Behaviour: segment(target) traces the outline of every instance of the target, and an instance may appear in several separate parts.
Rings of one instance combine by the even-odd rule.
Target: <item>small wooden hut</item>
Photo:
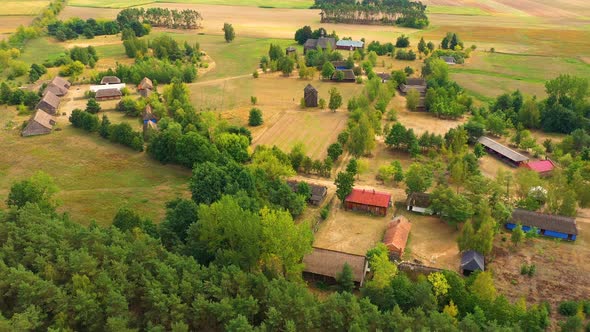
[[[42,110],[37,110],[33,117],[29,121],[26,126],[21,133],[22,137],[41,135],[50,133],[55,123],[54,117]]]
[[[308,107],[317,107],[318,105],[318,91],[310,84],[308,84],[304,89],[304,94],[305,106]]]

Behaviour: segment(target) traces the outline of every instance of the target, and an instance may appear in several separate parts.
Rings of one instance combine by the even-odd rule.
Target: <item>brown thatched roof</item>
[[[56,109],[59,107],[60,102],[60,98],[56,95],[50,91],[47,91],[42,98],[39,103],[44,103]]]
[[[424,208],[429,207],[431,203],[430,198],[430,194],[424,193],[419,193],[415,192],[410,194],[409,194],[406,201],[406,205],[409,206],[423,207]]]
[[[51,80],[50,84],[54,84],[58,86],[63,87],[67,89],[71,86],[71,83],[67,80],[61,77],[57,76]]]
[[[33,121],[35,121],[44,127],[51,129],[55,123],[55,121],[54,117],[44,111],[38,109],[32,118]]]
[[[117,84],[121,83],[121,81],[118,77],[114,76],[104,76],[101,80],[101,84]]]
[[[138,85],[137,89],[140,90],[151,89],[149,90],[153,89],[153,84],[151,80],[149,78],[145,77],[144,77]]]
[[[336,79],[336,75],[339,71],[340,72],[344,73],[344,77],[343,80],[346,81],[355,81],[356,79],[356,75],[355,75],[353,70],[351,69],[344,69],[340,70],[336,70],[333,75],[332,78],[332,80],[338,80]]]
[[[97,91],[95,97],[98,98],[106,98],[113,97],[122,96],[122,94],[120,90],[115,88],[111,89],[102,89]]]
[[[337,49],[336,48],[336,42],[335,38],[331,38],[321,37],[318,39],[309,39],[305,42],[304,47],[306,49],[317,49],[315,48],[327,49],[328,47],[333,50]]]
[[[57,96],[63,96],[67,94],[68,90],[68,89],[63,86],[60,86],[53,83],[49,83],[43,92],[43,94],[45,94],[49,91]]]
[[[327,193],[327,187],[325,186],[306,182],[310,188],[311,190],[311,196],[310,201],[313,201],[320,202],[323,200]],[[287,183],[291,188],[294,192],[297,192],[299,181],[293,180],[288,180]]]
[[[48,134],[50,133],[52,128],[55,123],[54,119],[51,115],[47,113],[42,110],[37,110],[35,114],[31,118],[28,122],[26,126],[21,133],[22,136],[30,136]]]
[[[383,238],[383,242],[388,248],[392,252],[403,252],[405,249],[411,228],[412,226],[409,220],[403,216],[397,216],[389,222]]]
[[[553,231],[568,234],[577,235],[578,233],[575,218],[563,216],[546,214],[520,209],[514,209],[510,222],[516,224],[520,224],[524,226],[535,227],[539,229]]]
[[[413,77],[415,78],[407,78],[406,81],[406,85],[409,86],[425,86],[426,84],[426,80],[423,78],[417,78]]]
[[[342,270],[345,263],[348,263],[352,270],[354,281],[359,282],[362,286],[368,265],[367,260],[365,256],[347,253],[326,249],[314,247],[312,253],[304,257],[303,262],[305,266],[304,271],[310,273],[335,278]]]
[[[391,78],[391,74],[387,73],[378,73],[377,76],[381,78],[383,80],[390,80]]]
[[[487,148],[515,162],[527,161],[529,158],[491,139],[487,137],[483,136],[478,139],[478,142]]]
[[[317,92],[317,90],[310,84],[308,84],[304,89],[305,92]]]

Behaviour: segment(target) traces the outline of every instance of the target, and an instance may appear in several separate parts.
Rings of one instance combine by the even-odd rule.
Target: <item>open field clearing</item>
[[[164,216],[164,203],[176,197],[188,195],[186,184],[191,171],[168,165],[162,165],[152,160],[144,153],[138,153],[130,149],[107,141],[94,134],[90,134],[69,125],[65,116],[59,117],[57,128],[63,129],[44,136],[22,138],[18,129],[6,130],[7,124],[12,121],[15,128],[28,119],[28,116],[16,116],[14,108],[1,107],[0,114],[0,141],[3,147],[3,152],[0,156],[0,196],[3,198],[0,203],[4,207],[4,200],[12,183],[25,178],[40,170],[52,176],[60,190],[56,197],[61,201],[60,212],[68,212],[74,221],[88,225],[93,219],[102,225],[109,225],[118,209],[125,206],[132,208],[142,215],[159,222]],[[109,117],[113,123],[120,122],[124,117],[114,112],[107,112]],[[135,118],[127,121],[140,127]],[[63,105],[68,108],[73,105]]]
[[[475,74],[458,72],[450,75],[451,79],[457,82],[460,86],[468,91],[472,95],[478,99],[484,101],[490,101],[501,94],[514,92],[517,88],[524,94],[532,96],[535,95],[541,98],[545,95],[545,91],[544,82],[533,83],[531,82],[524,82],[519,80],[481,74]]]
[[[303,143],[307,150],[307,155],[315,159],[324,159],[327,154],[326,150],[330,144],[336,141],[338,134],[346,127],[348,115],[342,111],[334,113],[328,110],[318,111],[292,111],[281,114],[275,124],[263,132],[253,141],[253,145],[276,145],[284,151],[290,151],[293,146],[298,143]]]
[[[587,264],[587,260],[590,255],[590,243],[586,235],[590,230],[590,220],[578,218],[578,227],[581,235],[574,243],[564,242],[543,238],[537,239],[530,243],[525,243],[515,250],[510,241],[510,233],[498,236],[495,245],[493,262],[488,265],[495,275],[495,282],[499,291],[513,301],[523,297],[528,303],[539,303],[543,301],[549,301],[554,307],[560,302],[566,300],[578,300],[587,299],[590,292],[590,265]],[[536,264],[536,273],[534,277],[522,276],[520,272],[521,264]],[[501,241],[502,237],[508,238],[506,242]]]
[[[85,7],[108,8],[125,8],[149,4],[174,3],[199,4],[216,5],[245,6],[269,8],[283,8],[306,9],[313,5],[313,0],[275,0],[271,1],[265,0],[232,0],[228,1],[224,0],[131,0],[127,1],[121,0],[73,0],[68,3],[72,6]]]
[[[19,25],[29,25],[32,21],[34,17],[32,16],[0,16],[0,41],[8,38],[11,33],[15,32]]]
[[[50,1],[48,0],[30,0],[12,1],[1,1],[0,16],[2,20],[6,19],[2,16],[35,16],[39,14],[45,7],[47,7]]]
[[[54,60],[65,54],[65,44],[59,43],[48,37],[41,37],[27,42],[26,46],[22,52],[19,59],[27,63],[41,63],[46,60]]]
[[[434,267],[457,271],[460,263],[460,256],[456,240],[459,234],[457,229],[445,223],[437,217],[422,215],[405,211],[405,204],[395,213],[405,215],[412,224],[412,227],[405,253],[403,259],[410,261],[418,260],[423,264]]]

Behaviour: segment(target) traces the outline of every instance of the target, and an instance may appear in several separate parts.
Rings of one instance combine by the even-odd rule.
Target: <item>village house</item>
[[[419,193],[415,192],[408,195],[406,200],[407,210],[410,211],[419,213],[424,214],[432,214],[432,210],[429,208],[431,204],[430,198],[430,194],[424,193]]]
[[[381,78],[381,82],[384,83],[389,82],[387,81],[391,80],[391,74],[387,73],[378,73],[377,76]]]
[[[43,96],[36,106],[36,109],[40,109],[46,112],[51,115],[55,115],[56,114],[60,104],[60,98],[54,94],[50,91],[47,91]]]
[[[525,232],[531,231],[534,227],[537,233],[544,236],[562,239],[566,240],[575,241],[578,235],[578,231],[575,219],[576,218],[563,216],[546,214],[526,210],[518,208],[514,210],[510,219],[505,225],[506,229],[513,230],[519,223]]]
[[[121,99],[122,95],[121,91],[116,88],[112,88],[114,89],[102,89],[97,91],[95,95],[95,99],[98,101]]]
[[[327,37],[321,37],[317,39],[309,39],[305,42],[304,47],[304,53],[305,55],[307,51],[312,50],[321,49],[322,51],[326,51],[327,49],[334,50],[336,49],[336,42],[335,38]]]
[[[304,89],[304,94],[305,106],[308,107],[317,107],[318,105],[318,91],[310,84],[308,84]]]
[[[118,77],[114,76],[104,76],[101,80],[100,84],[103,85],[116,84],[120,84],[121,82],[121,81]]]
[[[425,97],[427,89],[427,84],[425,78],[407,78],[405,83],[400,84],[398,88],[401,94],[405,96],[411,90],[415,90],[419,92],[420,96],[419,102],[416,111],[426,111],[425,101]]]
[[[59,86],[55,84],[50,82],[45,88],[43,92],[43,95],[48,94],[46,93],[50,92],[59,97],[62,97],[66,95],[68,91],[68,89],[62,86]]]
[[[476,251],[472,250],[468,250],[463,253],[461,259],[461,271],[464,276],[468,276],[477,271],[485,271],[485,263],[484,256],[480,253]]]
[[[341,82],[347,82],[352,83],[356,82],[356,75],[355,75],[353,70],[351,69],[343,69],[339,70],[336,70],[331,78],[332,81]],[[343,79],[341,80],[338,79],[339,72],[343,72]]]
[[[440,59],[444,61],[446,64],[451,65],[455,65],[456,63],[456,61],[454,57],[450,56],[440,56]]]
[[[296,55],[296,48],[292,46],[290,46],[286,48],[286,56],[295,55]]]
[[[23,137],[39,135],[49,134],[55,124],[54,117],[42,110],[37,110],[33,116],[28,122],[26,126],[21,133]]]
[[[372,214],[384,216],[387,214],[388,210],[392,203],[390,194],[376,191],[373,189],[359,189],[353,188],[351,194],[345,199],[344,206],[346,210],[370,212]]]
[[[528,162],[529,158],[487,137],[483,136],[478,139],[478,143],[482,144],[486,151],[504,161],[512,166],[517,167],[522,165]]]
[[[348,40],[338,40],[336,43],[336,49],[353,51],[359,49],[363,49],[364,47],[364,42],[362,41]]]
[[[143,133],[144,139],[146,139],[151,135],[149,134],[153,132],[158,131],[157,120],[158,122],[158,120],[156,116],[152,111],[152,107],[148,104],[144,110],[142,114],[143,122]]]
[[[336,70],[340,70],[349,69],[347,66],[347,61],[340,60],[338,61],[333,61],[331,62],[334,67]]]
[[[71,82],[59,76],[55,76],[50,82],[50,84],[53,84],[63,88],[68,89],[71,87]]]
[[[555,164],[550,160],[548,159],[546,160],[541,160],[529,162],[525,164],[522,164],[522,167],[527,168],[537,173],[541,176],[548,176],[552,174],[554,167],[555,169]]]
[[[149,78],[145,77],[144,77],[138,85],[137,88],[138,93],[143,97],[149,97],[149,96],[152,92],[153,88],[153,84],[151,80]]]
[[[303,258],[304,268],[304,275],[313,278],[319,278],[322,280],[329,280],[333,282],[338,274],[341,273],[345,263],[349,265],[352,271],[354,281],[362,288],[368,268],[368,262],[365,256],[353,254],[332,250],[314,247],[312,253]]]
[[[405,250],[407,243],[410,231],[412,226],[410,222],[406,217],[402,216],[397,216],[392,219],[388,224],[383,238],[383,243],[388,247],[389,253],[391,259],[401,259]]]
[[[326,186],[310,183],[306,182],[311,190],[311,197],[307,200],[310,204],[318,206],[322,203],[326,196],[328,190]],[[292,188],[293,192],[297,192],[298,186],[300,182],[294,180],[290,180],[286,183]]]

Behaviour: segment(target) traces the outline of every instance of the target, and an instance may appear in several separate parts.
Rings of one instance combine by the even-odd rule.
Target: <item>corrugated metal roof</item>
[[[364,42],[360,41],[350,40],[339,40],[336,42],[336,46],[345,47],[350,47],[361,48],[364,46]]]
[[[487,137],[483,136],[478,139],[478,142],[484,146],[509,159],[515,162],[527,161],[529,158],[491,139]]]

